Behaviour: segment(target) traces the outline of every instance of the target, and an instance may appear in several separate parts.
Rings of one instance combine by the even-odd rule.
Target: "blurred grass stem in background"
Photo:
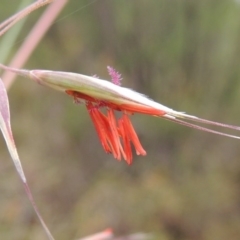
[[[25,18],[17,24],[14,29],[11,29],[8,33],[1,37],[0,48],[0,62],[3,63],[5,62],[17,38],[21,30],[22,29],[27,18]],[[21,1],[18,9],[20,10],[21,9],[27,4],[31,2],[31,0],[25,0]]]
[[[23,66],[30,56],[31,54],[47,31],[60,12],[64,7],[68,1],[69,0],[58,0],[53,2],[44,13],[30,32],[17,52],[12,60],[8,65],[13,67],[20,68]],[[8,72],[8,73],[3,74],[2,78],[3,78],[6,88],[8,89],[11,85],[14,79],[15,75],[16,74],[13,74]],[[30,6],[28,11],[24,10],[23,9],[24,15],[25,16],[28,12],[28,14],[32,11],[51,2],[52,2],[52,0],[50,1],[40,1],[40,3],[36,5],[36,3]],[[19,19],[18,17],[15,18]],[[36,6],[35,8],[33,7]]]

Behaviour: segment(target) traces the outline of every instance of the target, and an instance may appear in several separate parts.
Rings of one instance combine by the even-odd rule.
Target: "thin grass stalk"
[[[44,6],[54,1],[55,0],[40,0],[36,2],[27,7],[21,11],[17,13],[0,24],[0,36],[1,36],[6,32],[15,24],[20,20],[27,16],[28,15],[32,12],[39,8]]]
[[[10,63],[9,66],[13,67],[20,68],[24,65],[30,56],[33,51],[41,40],[56,18],[57,16],[64,7],[67,4],[68,0],[57,0],[52,3],[46,10],[42,16],[35,25],[20,48],[19,49]],[[12,84],[14,80],[16,75],[13,73],[9,72],[5,72],[2,76],[6,89],[9,89]]]
[[[0,62],[2,63],[6,62],[7,57],[8,57],[11,50],[19,34],[22,29],[25,22],[27,18],[24,19],[6,34],[2,37],[0,47]],[[30,0],[22,0],[18,8],[18,10],[22,9],[22,8],[27,5],[32,1]]]

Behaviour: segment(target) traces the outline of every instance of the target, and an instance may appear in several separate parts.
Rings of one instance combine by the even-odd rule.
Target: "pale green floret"
[[[61,91],[71,90],[79,92],[100,100],[108,101],[113,103],[120,104],[127,104],[143,106],[143,105],[154,108],[164,111],[168,113],[176,114],[179,113],[165,106],[155,102],[144,95],[136,92],[130,89],[119,86],[108,81],[80,74],[75,73],[59,72],[39,70],[31,70],[30,73],[30,77],[34,80],[41,84],[55,89]]]

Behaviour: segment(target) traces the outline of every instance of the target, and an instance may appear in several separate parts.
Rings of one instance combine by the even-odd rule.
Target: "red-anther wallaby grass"
[[[8,149],[32,206],[28,205],[26,198],[19,202],[23,192],[13,180],[12,165],[7,165],[8,156],[2,152],[2,184],[6,190],[2,191],[0,236],[5,239],[61,239],[74,239],[91,234],[88,239],[215,239],[240,237],[237,226],[240,216],[238,212],[239,136],[240,115],[238,114],[239,78],[238,58],[239,18],[240,7],[237,1],[226,2],[222,0],[216,4],[214,0],[190,3],[175,1],[171,3],[164,0],[158,2],[97,0],[91,1],[41,0],[33,2],[24,0],[17,13],[8,18],[7,11],[17,11],[3,1],[0,12],[3,17],[0,27],[0,66],[2,70],[0,86],[0,125]],[[209,133],[204,133],[163,121],[160,118]],[[114,158],[118,160],[124,159],[130,166],[110,160]],[[41,224],[46,234],[42,231]]]

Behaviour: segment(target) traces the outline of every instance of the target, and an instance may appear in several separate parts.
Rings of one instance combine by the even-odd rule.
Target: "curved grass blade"
[[[7,146],[17,171],[23,183],[25,190],[30,201],[42,225],[47,235],[49,240],[54,240],[54,239],[41,216],[37,207],[34,200],[26,179],[21,163],[17,150],[14,140],[11,128],[10,119],[10,115],[8,98],[6,90],[4,85],[1,79],[0,80],[0,128],[3,134]]]
[[[5,62],[6,59],[9,54],[10,50],[11,50],[13,45],[21,30],[27,18],[26,18],[20,22],[15,28],[11,30],[4,36],[2,38],[0,45],[0,62]],[[28,4],[32,1],[30,0],[22,0],[20,4],[18,9],[20,10],[21,9],[27,4]]]
[[[8,65],[9,66],[17,68],[21,68],[24,65],[31,55],[33,51],[39,43],[50,27],[60,12],[64,7],[67,4],[68,0],[59,0],[52,2],[48,7],[43,13],[42,15],[29,33]],[[10,72],[5,72],[2,76],[6,88],[9,89],[10,87],[13,83],[16,76],[16,75]],[[15,30],[24,20],[21,20],[14,29]],[[9,34],[13,31],[9,31],[3,38],[9,36]],[[9,42],[5,45],[9,46]],[[4,50],[7,47],[5,46]],[[0,62],[4,62],[5,61],[0,61]],[[1,60],[1,56],[0,54],[0,58]]]
[[[54,1],[55,0],[40,0],[34,3],[33,3],[27,7],[9,18],[0,24],[0,36],[1,36],[6,32],[14,25],[19,21],[28,15],[32,12],[39,8],[44,6]]]

